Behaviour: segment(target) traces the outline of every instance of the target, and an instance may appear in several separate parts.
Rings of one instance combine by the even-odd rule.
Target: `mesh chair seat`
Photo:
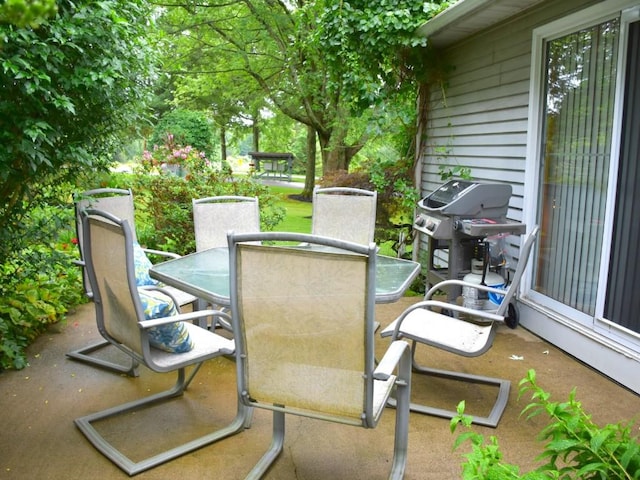
[[[404,319],[402,323],[402,336],[428,345],[437,346],[446,350],[468,355],[485,350],[488,344],[493,338],[495,332],[493,323],[476,323],[464,321],[426,309],[418,309],[410,312]],[[392,334],[396,327],[398,320],[397,318],[381,332],[381,336],[388,336]]]
[[[314,188],[313,199],[312,234],[335,238],[364,245],[374,241],[376,213],[377,192],[361,189],[345,187]]]
[[[217,355],[221,352],[230,355],[235,351],[235,341],[220,336],[198,326],[185,322],[185,326],[194,345],[193,349],[187,352],[181,353],[171,353],[155,348],[149,349],[149,362],[155,366],[156,371],[174,371],[177,364],[191,364],[200,359],[213,355]]]

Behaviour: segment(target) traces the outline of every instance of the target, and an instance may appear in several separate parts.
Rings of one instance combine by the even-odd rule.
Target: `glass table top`
[[[198,297],[219,305],[229,305],[230,301],[229,268],[229,257],[227,248],[214,248],[195,253],[154,265],[149,272],[151,277],[167,285],[173,286]],[[376,261],[376,303],[392,303],[402,297],[420,271],[420,263],[381,255],[378,255]]]

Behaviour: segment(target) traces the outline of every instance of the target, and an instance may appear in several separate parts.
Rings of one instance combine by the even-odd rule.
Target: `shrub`
[[[414,237],[413,224],[413,214],[418,198],[418,191],[412,186],[409,173],[412,168],[408,161],[386,161],[379,160],[362,166],[359,170],[349,173],[345,171],[337,171],[326,174],[319,183],[324,187],[340,186],[372,190],[376,190],[378,194],[375,239],[381,247],[387,247],[400,257],[411,257],[412,247]]]
[[[469,439],[472,446],[472,452],[465,455],[466,461],[463,465],[463,479],[521,479],[525,480],[546,479],[629,479],[640,479],[640,444],[637,437],[632,437],[632,422],[625,424],[610,424],[600,427],[595,424],[576,399],[576,390],[572,389],[567,402],[552,402],[550,394],[537,385],[535,370],[529,370],[526,378],[520,381],[520,396],[528,392],[532,394],[532,402],[525,407],[522,413],[529,418],[546,412],[551,422],[540,432],[539,439],[547,442],[538,458],[547,462],[538,468],[521,476],[518,467],[502,462],[502,454],[496,437],[492,435],[487,443],[482,435],[470,431],[460,434],[455,441],[455,449]],[[458,405],[458,414],[451,422],[451,429],[453,433],[460,424],[470,427],[472,418],[464,415],[464,402]]]
[[[197,175],[188,175],[184,178],[169,174],[154,175],[137,173],[133,174],[120,173],[112,175],[106,186],[118,188],[131,188],[133,192],[136,212],[136,231],[140,243],[149,248],[171,251],[180,254],[187,254],[195,251],[195,241],[192,211],[192,199],[212,196],[225,195],[258,196],[260,205],[261,229],[271,230],[284,219],[286,211],[277,204],[277,197],[271,194],[268,187],[249,179],[232,177],[229,171],[217,171],[207,168]]]
[[[73,212],[60,207],[48,206],[33,210],[22,220],[24,227],[20,238],[22,246],[8,253],[0,267],[0,369],[21,369],[27,365],[25,350],[28,345],[50,325],[65,320],[66,313],[72,308],[85,301],[81,286],[81,270],[72,262],[77,256],[77,249],[73,243],[72,234],[67,227],[72,224]]]

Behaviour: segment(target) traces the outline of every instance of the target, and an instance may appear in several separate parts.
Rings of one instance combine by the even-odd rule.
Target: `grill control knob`
[[[425,225],[426,221],[426,219],[420,216],[416,218],[415,223],[417,226],[421,227]]]
[[[428,220],[427,222],[426,220],[425,228],[430,231],[431,231],[435,230],[436,224],[432,220]]]

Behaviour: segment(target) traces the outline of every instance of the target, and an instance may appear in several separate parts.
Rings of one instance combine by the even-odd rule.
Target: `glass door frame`
[[[595,311],[595,316],[586,314],[541,294],[533,290],[533,269],[529,268],[529,273],[523,280],[523,298],[527,298],[551,312],[580,325],[590,330],[594,330],[623,343],[638,346],[640,336],[603,318],[608,269],[613,229],[613,210],[615,203],[622,120],[628,34],[628,24],[640,18],[640,7],[635,0],[609,0],[593,6],[535,29],[533,33],[527,152],[525,179],[525,201],[524,220],[529,225],[534,225],[540,219],[538,200],[541,184],[540,158],[542,145],[541,140],[544,119],[546,46],[548,42],[617,17],[621,18],[613,125],[611,153],[606,201],[606,208]],[[534,255],[538,255],[537,249]]]

